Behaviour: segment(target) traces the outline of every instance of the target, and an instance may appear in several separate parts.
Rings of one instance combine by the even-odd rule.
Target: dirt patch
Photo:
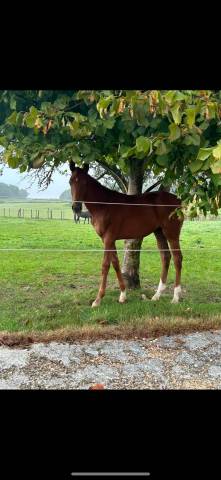
[[[88,326],[76,328],[65,328],[43,332],[32,331],[28,332],[4,332],[0,333],[0,345],[3,345],[11,347],[22,347],[30,345],[33,343],[40,342],[48,343],[52,341],[68,342],[72,343],[76,341],[93,341],[101,339],[124,339],[124,340],[137,338],[138,339],[157,337],[164,335],[172,336],[179,334],[192,333],[202,331],[215,330],[220,328],[220,321],[217,319],[217,326],[214,320],[214,318],[205,322],[200,328],[197,323],[197,319],[188,319],[188,326],[182,317],[179,325],[179,318],[177,318],[178,325],[174,325],[168,326],[168,324],[165,320],[165,326],[162,326],[162,320],[159,326],[158,321],[159,320],[153,319],[139,326],[135,325],[121,325],[123,326],[111,325],[107,326],[100,318],[97,325]]]

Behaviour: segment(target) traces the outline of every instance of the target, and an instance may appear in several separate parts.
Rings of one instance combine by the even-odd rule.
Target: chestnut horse
[[[70,168],[72,172],[70,180],[72,199],[73,203],[72,208],[75,208],[78,200],[84,202],[92,217],[92,224],[98,234],[101,238],[104,244],[104,255],[102,267],[102,279],[97,296],[91,307],[98,306],[105,294],[108,273],[111,262],[115,270],[119,283],[121,293],[118,301],[123,304],[126,300],[126,289],[124,280],[121,271],[117,254],[115,242],[120,239],[142,239],[149,234],[154,233],[161,256],[162,270],[158,288],[151,300],[158,300],[165,289],[171,255],[168,244],[169,242],[173,257],[176,274],[174,292],[172,303],[178,303],[181,292],[181,287],[180,283],[182,264],[182,254],[180,249],[179,238],[183,221],[179,218],[174,211],[181,205],[181,201],[174,195],[164,191],[151,192],[140,195],[129,195],[110,190],[102,185],[88,174],[89,165],[85,165],[81,168],[76,167],[74,162],[70,162]]]

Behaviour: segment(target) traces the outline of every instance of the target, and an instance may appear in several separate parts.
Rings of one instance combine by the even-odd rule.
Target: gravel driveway
[[[60,343],[56,342],[46,343],[37,343],[25,348],[16,348],[0,347],[0,389],[87,389],[95,383],[103,383],[106,389],[221,389],[221,330],[182,335],[166,336],[152,339],[116,340],[101,340],[92,342]]]

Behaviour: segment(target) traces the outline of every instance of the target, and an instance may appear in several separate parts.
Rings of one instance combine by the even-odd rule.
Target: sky
[[[4,167],[3,171],[3,175],[0,175],[0,182],[8,184],[14,185],[21,189],[26,189],[28,192],[28,198],[46,199],[59,198],[60,194],[65,190],[69,189],[69,181],[70,175],[68,174],[63,175],[56,172],[53,177],[53,181],[46,190],[40,191],[38,186],[37,181],[30,187],[30,181],[28,178],[27,173],[21,173],[17,170],[6,167]]]

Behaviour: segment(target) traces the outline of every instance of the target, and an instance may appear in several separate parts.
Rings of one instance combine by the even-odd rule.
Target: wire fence
[[[9,218],[22,218],[40,220],[73,220],[73,215],[72,211],[62,209],[52,208],[38,209],[40,208],[24,208],[8,207],[0,208],[0,217]]]

